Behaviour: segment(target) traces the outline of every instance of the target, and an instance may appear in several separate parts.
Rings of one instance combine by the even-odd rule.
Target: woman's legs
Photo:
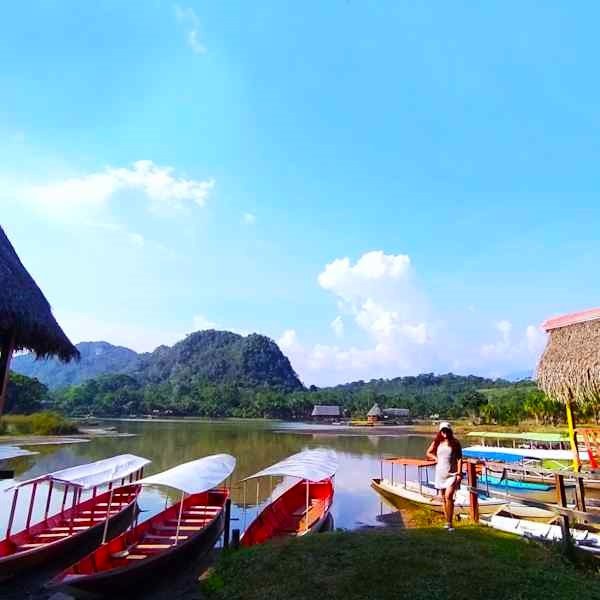
[[[454,510],[454,497],[456,490],[456,484],[454,483],[444,490],[444,511],[447,523],[449,527],[452,527],[453,522]]]

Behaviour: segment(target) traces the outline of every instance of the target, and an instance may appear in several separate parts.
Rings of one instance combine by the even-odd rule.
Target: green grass
[[[40,412],[27,415],[5,415],[0,420],[0,435],[4,434],[13,435],[63,435],[77,433],[77,427],[69,420],[57,413],[51,412]]]
[[[337,532],[267,544],[253,548],[223,553],[214,570],[202,583],[202,589],[208,600],[379,600],[408,598],[412,600],[461,599],[475,600],[518,599],[536,600],[600,599],[600,577],[590,566],[577,568],[565,560],[557,550],[481,527],[464,526],[451,533],[441,529],[412,529],[390,532]]]

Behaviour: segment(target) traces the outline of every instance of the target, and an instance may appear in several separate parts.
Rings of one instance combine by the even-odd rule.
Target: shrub
[[[9,415],[4,418],[4,423],[5,431],[9,431],[16,434],[27,435],[33,434],[38,435],[60,435],[77,433],[77,427],[69,420],[57,413],[51,412],[40,412],[29,415]]]

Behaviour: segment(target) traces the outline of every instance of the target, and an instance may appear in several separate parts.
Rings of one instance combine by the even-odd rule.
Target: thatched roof
[[[544,329],[549,333],[548,342],[537,369],[537,382],[539,387],[550,396],[563,402],[577,402],[584,403],[591,400],[600,398],[600,309],[593,309],[550,319],[543,324]]]
[[[14,333],[15,337],[15,350],[30,350],[40,357],[56,356],[66,362],[74,358],[79,358],[79,352],[68,339],[53,316],[48,302],[21,262],[2,228],[0,226],[0,337],[4,339]]]
[[[340,407],[336,405],[314,405],[312,413],[313,417],[317,416],[322,417],[340,417]]]
[[[368,412],[367,415],[369,417],[381,417],[383,414],[381,409],[377,403],[376,402]]]

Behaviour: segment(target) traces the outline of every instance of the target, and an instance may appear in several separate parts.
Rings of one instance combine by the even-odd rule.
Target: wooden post
[[[576,482],[577,487],[576,488],[577,506],[579,511],[587,512],[586,508],[585,493],[585,486],[584,481],[582,477],[577,477]]]
[[[477,494],[477,482],[476,463],[470,460],[467,464],[467,471],[470,500],[470,517],[473,522],[478,523],[479,521],[478,492]]]
[[[3,413],[5,404],[9,375],[9,368],[11,359],[15,344],[15,333],[12,331],[5,335],[1,345],[0,368],[0,417]]]
[[[101,544],[103,545],[107,542],[108,527],[110,518],[110,514],[113,497],[114,492],[114,488],[111,488],[110,492],[109,499],[106,516],[104,524],[103,533]]]
[[[236,550],[239,548],[240,542],[240,530],[236,528],[235,527],[232,531],[232,536],[231,545],[232,549]]]
[[[557,504],[563,508],[567,508],[567,500],[564,479],[564,475],[557,473],[556,472],[555,477],[556,486]],[[563,544],[566,546],[570,546],[571,542],[570,537],[570,526],[569,517],[566,515],[561,515],[561,527],[563,539]]]
[[[225,515],[224,538],[224,542],[223,544],[225,549],[229,549],[230,545],[230,530],[231,508],[231,499],[227,497],[225,504]]]
[[[38,484],[37,482],[33,483],[33,484],[28,512],[27,517],[25,529],[28,530],[30,526],[32,517],[35,500]]]
[[[20,488],[16,487],[14,492],[9,519],[7,527],[6,535],[6,539],[9,539],[12,527],[14,520],[15,513],[19,491]]]
[[[577,443],[575,428],[575,422],[573,414],[571,401],[573,393],[569,392],[569,400],[566,404],[566,412],[570,444],[573,455],[572,463],[574,472],[579,472],[581,465]]]

